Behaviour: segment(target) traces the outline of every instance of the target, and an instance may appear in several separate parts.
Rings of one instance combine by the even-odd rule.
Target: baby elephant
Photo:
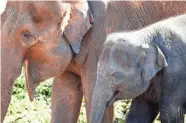
[[[152,123],[160,110],[161,123],[184,123],[184,115],[186,112],[186,14],[185,14],[162,21],[137,31],[124,33],[126,32],[109,34],[105,43],[103,51],[98,64],[96,85],[93,92],[91,107],[90,123],[101,123],[105,108],[117,100],[134,98],[131,107],[127,120],[128,123]]]

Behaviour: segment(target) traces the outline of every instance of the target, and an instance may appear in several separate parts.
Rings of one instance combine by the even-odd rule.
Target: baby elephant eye
[[[119,78],[123,77],[122,73],[120,72],[113,72],[111,75],[114,77],[121,77]]]

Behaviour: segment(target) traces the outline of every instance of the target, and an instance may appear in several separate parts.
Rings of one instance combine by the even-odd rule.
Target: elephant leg
[[[87,121],[89,121],[91,109],[91,103],[93,91],[96,81],[97,64],[95,63],[97,63],[96,59],[98,59],[93,55],[89,55],[87,59],[87,61],[85,65],[85,67],[84,76],[82,76],[83,92],[85,99],[86,110],[87,116]],[[110,108],[106,108],[103,118],[102,123],[113,123],[113,106],[108,107]]]
[[[52,88],[52,107],[51,105],[52,111],[52,117],[51,122],[54,123],[76,123],[78,119],[79,114],[83,95],[82,90],[80,78],[72,73],[66,72],[60,76],[56,77],[55,77]]]
[[[147,100],[143,98],[142,94],[141,96],[139,96],[132,100],[132,102],[128,116],[126,122],[129,123],[152,123],[153,121],[156,117],[158,113],[159,109],[159,107],[157,103],[154,103]]]
[[[160,118],[162,123],[184,123],[184,115],[183,111],[184,111],[183,107],[172,104],[167,104],[165,105],[161,105],[160,114]]]
[[[186,83],[182,82],[183,83],[177,84],[176,84],[170,88],[164,88],[163,92],[162,92],[160,108],[160,118],[162,123],[184,123],[184,114],[185,112],[184,105],[186,102],[183,101],[186,101],[186,95],[185,97],[186,91],[185,86],[186,88]],[[177,87],[175,86],[177,85]],[[167,85],[166,87],[168,87]]]
[[[113,123],[113,118],[114,106],[112,105],[108,108],[106,108],[102,122],[103,123]]]
[[[93,91],[94,86],[91,84],[90,86],[88,83],[95,83],[95,81],[89,81],[92,79],[86,81],[88,82],[86,85],[83,85],[85,89],[83,92],[85,97],[86,112],[87,116],[87,121],[89,121],[91,109],[91,103]],[[105,109],[105,111],[102,121],[102,123],[113,123],[113,105],[109,106],[111,107]]]

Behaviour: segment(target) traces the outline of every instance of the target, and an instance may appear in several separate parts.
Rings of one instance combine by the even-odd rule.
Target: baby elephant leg
[[[72,73],[69,73],[67,72],[61,75],[62,76],[55,77],[52,88],[52,107],[51,105],[52,111],[52,118],[51,123],[76,123],[78,119],[79,114],[82,100],[82,96],[83,96],[80,78]]]
[[[184,123],[184,117],[183,108],[175,104],[167,104],[165,105],[161,105],[160,114],[160,118],[162,123]]]
[[[172,86],[171,90],[169,87],[168,92],[165,87],[164,90],[162,94],[160,108],[160,118],[162,123],[184,123],[184,113],[186,113],[185,105],[186,103],[186,95],[185,97],[186,91],[186,82],[182,82],[182,83],[176,86]]]
[[[127,118],[126,123],[152,123],[153,121],[156,117],[158,113],[159,109],[159,107],[157,103],[154,103],[147,100],[142,97],[144,96],[140,96],[136,97],[136,98],[132,100],[132,102],[129,113]]]

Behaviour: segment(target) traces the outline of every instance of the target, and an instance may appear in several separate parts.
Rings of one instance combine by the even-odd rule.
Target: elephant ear
[[[141,86],[143,86],[142,88],[146,90],[149,85],[150,80],[156,75],[156,73],[163,69],[164,67],[168,66],[168,64],[164,55],[157,45],[153,44],[145,44],[141,45],[140,49],[140,53],[141,55],[139,63],[140,63],[141,69],[141,74],[142,80],[144,85]]]
[[[70,2],[69,2],[71,6],[70,18],[68,24],[65,28],[64,31],[64,35],[65,37],[69,42],[71,46],[74,53],[78,54],[80,51],[81,42],[83,38],[83,37],[87,32],[90,28],[91,26],[90,17],[92,17],[87,1],[72,1]]]

